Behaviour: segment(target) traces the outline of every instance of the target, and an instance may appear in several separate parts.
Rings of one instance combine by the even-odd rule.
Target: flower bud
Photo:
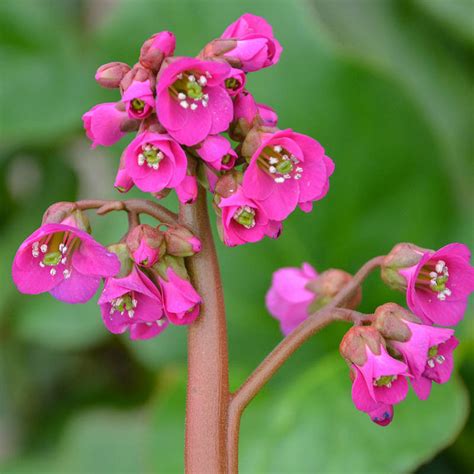
[[[384,338],[401,342],[405,342],[409,340],[411,336],[411,331],[405,321],[409,321],[417,323],[421,323],[421,320],[404,308],[394,303],[387,303],[377,308],[374,314],[375,317],[373,325],[382,335]]]
[[[178,198],[181,203],[187,204],[192,203],[197,199],[198,189],[198,185],[196,177],[192,175],[186,175],[182,182],[175,188]]]
[[[95,79],[102,87],[107,88],[118,88],[120,85],[120,83],[126,74],[131,70],[130,66],[124,63],[120,62],[110,62],[99,67],[95,75]]]
[[[140,62],[144,67],[157,72],[160,68],[164,58],[173,54],[175,49],[176,41],[174,34],[167,31],[163,31],[153,35],[145,41],[140,50]]]
[[[343,270],[337,269],[330,269],[320,274],[318,278],[311,281],[307,284],[307,289],[313,292],[317,296],[309,308],[310,313],[312,313],[327,305],[341,290],[352,280],[353,276]],[[342,307],[350,309],[355,309],[360,303],[362,296],[362,292],[360,286],[358,286],[351,295],[348,296],[341,306]]]
[[[411,267],[417,264],[423,255],[427,250],[421,248],[413,244],[407,243],[400,243],[393,248],[388,255],[386,255],[381,266],[381,276],[383,281],[389,286],[394,289],[403,291],[406,287],[406,278],[400,274],[400,270]]]
[[[128,192],[134,185],[134,183],[131,177],[127,171],[125,165],[125,152],[121,155],[119,168],[117,172],[115,181],[114,186],[119,192],[124,193]]]
[[[118,256],[121,266],[121,271],[113,278],[123,278],[130,274],[133,268],[133,261],[130,257],[127,245],[123,243],[117,243],[119,244],[114,244],[107,247],[108,250]]]
[[[133,228],[131,232],[127,235],[126,243],[128,247],[131,258],[139,265],[146,267],[152,267],[163,255],[165,251],[165,242],[163,232],[146,224],[142,224]]]
[[[136,64],[123,78],[120,83],[120,88],[122,93],[127,90],[130,85],[135,81],[143,82],[150,79],[151,86],[154,87],[155,83],[155,77],[150,71],[139,64]]]
[[[225,86],[229,95],[233,97],[237,95],[242,92],[245,86],[246,82],[246,75],[241,69],[232,68],[229,74],[229,76],[225,81]]]
[[[201,250],[201,243],[199,239],[192,234],[189,230],[182,226],[171,226],[165,231],[164,236],[166,244],[166,250],[168,254],[178,257],[188,257],[193,255]]]
[[[270,127],[276,127],[278,122],[278,116],[274,109],[267,105],[262,103],[257,103],[257,107],[260,118],[264,125]]]
[[[243,176],[242,172],[238,170],[233,170],[220,176],[216,184],[215,189],[215,198],[219,199],[221,197],[226,198],[236,192],[239,186],[242,182]]]
[[[49,207],[43,215],[42,225],[47,224],[58,223],[71,226],[90,233],[91,230],[89,220],[86,214],[76,208],[75,203],[69,202],[58,202]]]
[[[359,366],[363,366],[367,360],[367,346],[372,353],[377,355],[381,353],[381,346],[385,345],[381,334],[374,328],[370,326],[353,326],[344,336],[340,344],[340,354],[349,362]]]
[[[158,260],[152,268],[163,280],[168,280],[168,269],[171,268],[179,277],[184,279],[189,280],[189,276],[184,262],[184,258],[172,256],[166,253],[163,257]]]
[[[251,93],[245,90],[244,90],[235,97],[234,104],[234,116],[233,121],[230,126],[230,130],[229,134],[231,138],[237,141],[242,141],[252,128],[254,124],[254,120],[258,113],[258,107]]]

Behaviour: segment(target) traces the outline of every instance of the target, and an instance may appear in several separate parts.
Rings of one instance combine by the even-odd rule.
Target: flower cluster
[[[48,292],[57,299],[67,303],[85,303],[95,295],[103,278],[104,288],[98,300],[105,326],[113,333],[122,333],[129,330],[131,339],[148,339],[161,333],[169,323],[179,325],[191,324],[199,315],[201,298],[190,282],[184,263],[184,257],[192,256],[201,249],[200,241],[186,228],[178,225],[153,227],[145,224],[134,226],[127,235],[125,241],[105,248],[90,236],[87,219],[83,213],[75,208],[74,203],[58,203],[46,212],[42,225],[22,243],[15,256],[12,269],[13,279],[19,291],[29,294]]]
[[[120,62],[105,64],[98,69],[96,79],[103,87],[120,89],[121,99],[117,102],[97,105],[83,115],[84,128],[93,145],[111,146],[129,132],[136,132],[136,136],[123,152],[115,183],[119,191],[126,192],[134,186],[160,199],[174,188],[181,203],[192,203],[197,197],[198,181],[214,195],[214,208],[218,216],[218,229],[223,242],[230,246],[259,241],[266,236],[275,238],[280,235],[283,221],[298,207],[309,213],[313,202],[324,197],[329,187],[329,178],[335,168],[332,160],[326,156],[323,147],[314,139],[288,129],[277,129],[278,115],[267,105],[258,103],[246,88],[246,74],[277,64],[282,50],[269,24],[262,18],[246,13],[227,28],[219,38],[212,41],[195,57],[174,56],[175,36],[166,31],[155,34],[142,45],[138,63],[132,67]]]
[[[418,397],[424,401],[429,396],[433,382],[440,384],[449,381],[453,368],[453,352],[458,344],[454,329],[438,326],[455,326],[463,317],[469,296],[474,290],[474,268],[470,264],[470,251],[464,244],[453,243],[435,251],[420,248],[411,244],[399,244],[385,257],[381,267],[383,280],[390,286],[405,293],[409,311],[394,303],[387,303],[377,308],[373,315],[367,315],[366,323],[354,325],[345,335],[340,346],[341,353],[349,365],[352,382],[352,398],[356,408],[368,414],[375,423],[383,426],[389,424],[393,417],[393,406],[404,400],[409,390],[409,381]],[[269,312],[280,321],[282,331],[285,335],[292,331],[311,314],[328,303],[352,277],[341,270],[330,270],[319,275],[308,263],[301,268],[282,268],[274,273],[272,285],[267,294],[266,301]],[[343,303],[346,308],[355,308],[360,301],[360,293],[356,292]]]

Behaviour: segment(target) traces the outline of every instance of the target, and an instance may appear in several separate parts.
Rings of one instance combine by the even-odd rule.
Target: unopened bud
[[[120,88],[122,93],[135,81],[143,82],[150,79],[150,83],[154,88],[155,82],[155,77],[150,71],[139,64],[136,64],[123,78],[120,83]]]
[[[120,85],[120,83],[126,74],[131,70],[130,66],[124,63],[120,62],[110,62],[99,67],[96,73],[95,78],[98,83],[105,88],[118,88]]]
[[[403,291],[406,288],[407,284],[405,277],[399,271],[415,266],[420,260],[422,256],[427,250],[410,243],[401,243],[396,245],[384,259],[381,266],[381,276],[383,281],[389,286],[394,289]]]
[[[340,353],[349,363],[363,366],[367,360],[367,348],[369,348],[372,353],[378,355],[381,353],[381,346],[384,345],[384,341],[380,333],[374,328],[370,326],[353,326],[344,336],[340,344]]]
[[[353,278],[351,274],[339,269],[330,269],[320,274],[316,279],[309,282],[306,287],[309,290],[315,293],[316,297],[309,309],[310,313],[317,311],[328,304],[346,285],[350,283]],[[362,293],[360,286],[357,287],[344,301],[341,305],[342,308],[355,309],[361,303]]]
[[[203,59],[208,59],[223,58],[224,54],[236,48],[237,41],[233,39],[215,39],[206,45],[200,53],[199,52],[199,57]],[[235,58],[234,63],[238,65],[240,63]],[[228,58],[227,61],[230,62]]]
[[[125,167],[125,153],[123,153],[120,159],[120,164],[117,172],[115,181],[114,186],[119,192],[124,193],[128,192],[134,185],[134,183],[132,179],[128,173]]]
[[[407,342],[411,337],[411,331],[405,321],[417,323],[421,323],[421,320],[404,308],[394,303],[387,303],[378,307],[373,315],[375,316],[373,326],[381,333],[384,338],[401,342]]]
[[[130,258],[127,245],[124,243],[117,243],[119,244],[114,244],[107,247],[108,250],[113,253],[116,254],[121,264],[121,269],[118,275],[115,276],[115,278],[123,278],[130,274],[133,268],[133,260]]]
[[[235,97],[234,104],[234,116],[233,121],[230,126],[229,134],[232,139],[236,141],[243,141],[254,125],[254,120],[258,113],[258,107],[251,93],[245,90],[244,90]]]
[[[87,215],[76,207],[75,203],[69,202],[58,202],[49,207],[46,211],[43,216],[42,224],[58,223],[71,226],[90,233],[90,224]]]
[[[171,256],[171,255],[166,254],[158,260],[156,264],[152,267],[154,271],[156,271],[160,277],[167,281],[168,277],[167,272],[168,268],[172,268],[177,275],[184,279],[189,280],[189,276],[184,262],[184,258],[180,257]]]
[[[126,241],[132,259],[138,264],[147,267],[153,266],[163,255],[165,251],[165,244],[163,232],[147,224],[142,224],[133,228],[131,232],[128,235]]]
[[[166,250],[168,254],[178,257],[188,257],[193,255],[201,250],[201,243],[199,239],[185,227],[181,226],[170,226],[165,232]]]
[[[155,34],[145,41],[140,50],[140,62],[144,67],[157,72],[160,68],[164,58],[173,54],[175,49],[176,41],[174,34],[168,31],[164,31]]]
[[[221,198],[226,198],[230,196],[236,192],[243,179],[243,175],[241,171],[237,170],[233,170],[221,175],[217,181],[215,188],[215,197]]]

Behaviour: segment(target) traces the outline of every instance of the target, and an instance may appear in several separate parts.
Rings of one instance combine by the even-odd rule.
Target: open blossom
[[[165,313],[169,321],[176,325],[184,325],[192,323],[199,315],[200,311],[201,298],[189,281],[180,277],[170,266],[166,271],[166,279],[161,277],[159,279],[163,296],[164,308]]]
[[[133,81],[124,93],[122,97],[122,102],[126,105],[126,110],[129,116],[134,119],[143,119],[147,117],[152,113],[155,102],[153,92],[150,85],[150,80],[144,81]]]
[[[98,301],[101,310],[103,321],[108,330],[116,335],[129,330],[131,339],[146,339],[156,336],[164,330],[168,323],[164,314],[160,293],[151,280],[141,271],[134,267],[129,275],[122,278],[106,278],[104,289]]]
[[[219,171],[232,169],[234,167],[237,157],[237,153],[233,150],[229,141],[224,137],[220,135],[209,135],[199,146],[196,150],[197,154],[207,163],[213,168]]]
[[[431,345],[428,350],[425,358],[426,364],[423,372],[412,380],[412,385],[418,397],[423,400],[428,398],[431,390],[432,382],[440,384],[446,383],[450,379],[453,369],[453,352],[459,342],[453,335],[436,344]]]
[[[166,188],[175,188],[182,182],[186,175],[187,163],[187,159],[185,154],[180,145],[173,140],[169,135],[152,132],[145,132],[138,135],[129,145],[125,151],[125,164],[127,172],[139,189],[146,192],[158,192]]]
[[[280,269],[273,273],[272,284],[266,295],[266,305],[269,311],[274,317],[280,321],[281,329],[284,335],[287,335],[308,317],[308,310],[309,306],[315,298],[315,294],[306,288],[308,283],[318,277],[317,273],[313,267],[307,263],[303,263],[302,268],[289,267]]]
[[[305,135],[288,130],[279,130],[275,133],[261,133],[261,142],[251,158],[250,164],[244,175],[243,184],[245,194],[259,202],[266,212],[269,218],[277,220],[284,220],[299,204],[303,210],[307,211],[312,201],[322,199],[329,189],[329,178],[334,168],[332,160],[325,156],[323,147],[315,140]]]
[[[221,36],[222,39],[235,40],[230,50],[222,56],[230,61],[232,64],[246,72],[256,71],[277,63],[280,57],[282,50],[281,46],[274,36],[272,28],[264,18],[247,13],[243,15],[233,23],[227,27]]]
[[[241,70],[233,67],[230,71],[228,76],[225,81],[225,86],[230,96],[235,96],[242,92],[245,86],[246,82],[246,76],[245,72]]]
[[[261,240],[264,236],[268,236],[272,238],[278,237],[281,232],[281,223],[279,222],[270,220],[266,214],[257,203],[245,196],[241,188],[229,196],[221,199],[218,206],[221,210],[221,220],[219,225],[223,235],[223,240],[226,245],[233,246]]]
[[[204,61],[195,58],[183,57],[173,61],[158,75],[156,104],[157,114],[160,122],[167,130],[170,135],[180,143],[189,146],[197,144],[210,134],[216,134],[226,130],[233,116],[233,105],[224,83],[229,74],[230,68],[228,64],[211,61]]]
[[[407,268],[400,269],[399,273],[406,279],[406,297],[409,308],[427,324],[438,324],[446,326],[456,325],[462,318],[465,312],[469,295],[474,291],[474,269],[469,263],[471,255],[467,246],[457,243],[451,243],[434,252],[429,250],[424,251],[420,250],[420,258],[417,264]]]
[[[95,106],[82,116],[83,123],[87,136],[92,142],[92,149],[98,145],[107,146],[111,146],[122,138],[126,133],[123,129],[123,124],[128,118],[127,113],[122,108],[120,103],[103,103]]]
[[[48,292],[57,299],[69,303],[84,303],[94,296],[100,284],[101,277],[109,277],[117,274],[120,270],[120,263],[117,257],[97,242],[87,233],[77,228],[62,224],[45,224],[28,237],[21,245],[15,256],[12,269],[13,279],[17,287],[22,293],[33,294]]]

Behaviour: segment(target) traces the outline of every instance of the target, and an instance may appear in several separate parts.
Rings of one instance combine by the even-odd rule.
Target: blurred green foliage
[[[113,198],[112,179],[123,144],[91,152],[81,130],[81,114],[97,102],[117,100],[116,92],[100,89],[92,78],[99,64],[114,60],[135,62],[140,44],[152,33],[165,29],[174,31],[178,39],[177,54],[192,55],[241,14],[248,11],[268,18],[285,50],[278,66],[252,75],[248,86],[257,99],[277,109],[281,127],[290,127],[317,138],[337,164],[329,195],[310,215],[295,213],[286,223],[282,238],[231,250],[219,244],[227,306],[232,387],[236,387],[281,338],[276,322],[266,314],[263,301],[274,269],[309,261],[317,268],[340,267],[352,272],[369,257],[386,252],[398,241],[412,241],[427,247],[438,247],[452,240],[473,244],[472,217],[473,203],[472,122],[473,6],[471,0],[312,0],[252,0],[235,2],[172,0],[1,0],[0,5],[1,64],[0,113],[0,280],[0,470],[6,473],[44,473],[181,472],[184,424],[186,336],[184,328],[171,328],[154,341],[135,342],[106,333],[94,302],[79,306],[64,305],[45,295],[30,298],[17,293],[9,277],[10,263],[18,244],[39,224],[42,212],[51,202],[88,197]],[[339,325],[326,329],[297,352],[247,410],[242,423],[241,472],[309,472],[448,473],[473,471],[474,419],[468,416],[468,394],[474,387],[474,335],[472,306],[459,330],[458,368],[461,376],[448,385],[435,387],[428,403],[411,398],[397,409],[393,425],[383,429],[372,425],[367,417],[353,409],[345,363],[334,353],[346,327]],[[92,218],[95,236],[106,245],[120,238],[125,228],[123,216]],[[401,296],[388,291],[375,275],[367,281],[363,309],[367,311],[388,300],[403,301]]]

